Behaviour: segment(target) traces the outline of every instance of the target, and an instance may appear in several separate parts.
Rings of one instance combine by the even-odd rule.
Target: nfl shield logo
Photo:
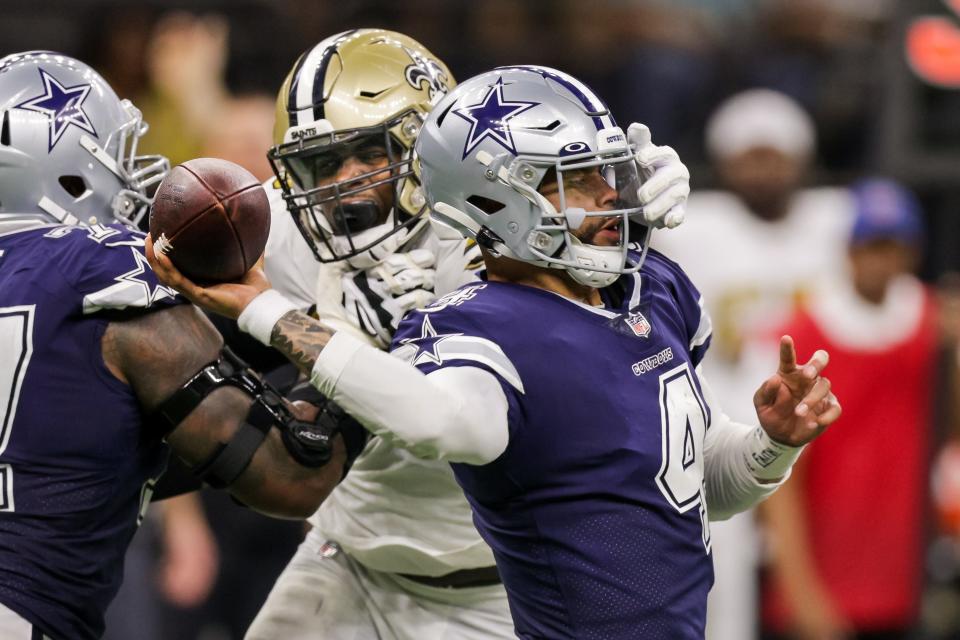
[[[646,338],[650,335],[652,329],[650,324],[642,313],[637,311],[633,312],[629,312],[624,321],[631,329],[636,336]]]

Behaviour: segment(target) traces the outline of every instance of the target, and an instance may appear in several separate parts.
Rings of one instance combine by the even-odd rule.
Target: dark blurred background
[[[45,48],[81,57],[100,70],[123,97],[137,98],[150,91],[151,39],[158,19],[176,9],[223,16],[230,26],[225,78],[227,88],[236,94],[275,93],[296,55],[329,34],[360,26],[389,28],[412,35],[448,63],[459,79],[501,64],[531,63],[555,66],[577,75],[606,97],[620,122],[642,121],[650,125],[658,143],[674,145],[694,171],[694,187],[710,187],[714,179],[706,168],[702,142],[705,118],[722,98],[744,88],[760,86],[777,89],[793,97],[812,113],[819,131],[817,183],[844,183],[864,172],[893,175],[921,192],[934,231],[923,272],[928,275],[960,265],[955,247],[960,237],[957,221],[960,132],[957,92],[928,85],[913,72],[907,60],[908,27],[915,18],[926,14],[950,16],[949,3],[938,0],[595,0],[470,1],[460,0],[352,0],[345,2],[299,0],[154,0],[121,2],[105,0],[5,0],[0,25],[0,52]]]
[[[153,131],[144,142],[176,163],[201,155],[228,157],[245,165],[264,180],[271,175],[263,156],[271,142],[273,98],[297,55],[328,36],[355,27],[383,27],[406,33],[423,43],[462,79],[501,64],[544,64],[575,74],[605,97],[621,125],[637,120],[650,125],[656,143],[674,146],[691,169],[695,191],[720,187],[703,143],[707,118],[725,98],[751,87],[771,88],[792,97],[813,116],[818,138],[810,185],[849,185],[863,176],[881,175],[896,179],[919,195],[927,230],[919,275],[930,283],[960,269],[960,4],[957,0],[533,0],[325,0],[0,0],[0,54],[45,48],[81,58],[103,74],[122,98],[131,98],[142,110]],[[239,638],[302,535],[302,524],[270,522],[236,507],[224,496],[210,496],[157,510],[131,552],[127,579],[108,638]],[[960,590],[940,587],[960,584],[960,518],[956,517],[955,530],[931,544],[930,607],[950,610],[949,620],[927,612],[927,637],[960,637]],[[952,508],[960,514],[960,459],[953,460],[955,492]]]

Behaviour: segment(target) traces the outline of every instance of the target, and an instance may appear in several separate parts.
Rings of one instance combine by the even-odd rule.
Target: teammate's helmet
[[[146,212],[152,200],[148,190],[162,180],[169,168],[167,160],[160,156],[140,156],[136,154],[138,140],[148,130],[139,111],[127,100],[120,100],[102,77],[85,63],[53,52],[32,51],[10,55],[0,59],[0,225],[32,220],[73,224],[104,224],[119,220],[135,226]]]
[[[440,103],[428,118],[416,144],[422,180],[434,221],[452,227],[491,252],[538,265],[567,270],[576,281],[595,287],[607,286],[621,274],[637,271],[641,264],[627,264],[627,231],[630,220],[641,221],[638,193],[640,178],[631,148],[603,102],[588,87],[568,74],[544,67],[518,66],[500,68],[463,82]],[[563,186],[571,171],[598,171],[620,196],[615,210],[587,211],[566,206]],[[603,247],[584,244],[572,234],[588,216],[623,216],[619,246]],[[555,170],[561,207],[559,211],[537,190],[548,171]],[[630,237],[647,250],[650,229],[643,227],[642,238]]]
[[[395,32],[376,29],[360,29],[331,36],[300,56],[278,94],[275,146],[269,154],[288,208],[318,260],[328,262],[350,258],[355,267],[373,263],[394,251],[424,221],[425,201],[417,178],[411,170],[412,147],[426,115],[455,83],[446,66],[415,40]],[[346,156],[370,141],[387,149],[387,166],[343,182],[329,182]],[[393,185],[394,206],[384,222],[381,211],[347,199],[384,183]]]

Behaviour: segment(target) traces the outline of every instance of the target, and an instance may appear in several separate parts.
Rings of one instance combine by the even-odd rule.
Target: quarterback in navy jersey
[[[155,277],[144,255],[144,235],[132,228],[151,202],[146,192],[166,174],[166,159],[135,155],[137,139],[147,130],[138,112],[128,101],[121,101],[97,73],[77,60],[50,52],[29,52],[0,58],[0,396],[0,635],[4,640],[100,638],[104,629],[103,614],[122,580],[124,553],[150,500],[154,482],[165,467],[169,449],[178,454],[209,483],[226,487],[248,505],[279,516],[306,517],[341,478],[343,452],[339,436],[331,436],[332,461],[324,465],[312,460],[272,426],[309,428],[317,411],[305,405],[285,406],[235,358],[222,352],[219,334],[202,314]],[[236,435],[254,430],[256,445],[238,448]],[[225,465],[225,451],[240,462]]]
[[[481,367],[497,377],[507,399],[509,443],[500,456],[486,465],[453,464],[454,471],[471,504],[478,530],[494,551],[518,630],[537,638],[684,638],[702,635],[705,598],[713,580],[704,488],[704,443],[711,415],[695,372],[709,343],[709,321],[702,316],[698,293],[677,265],[651,250],[642,268],[601,291],[603,304],[595,308],[538,288],[494,281],[470,285],[405,318],[395,338],[393,353],[428,375],[446,367]]]
[[[572,76],[544,67],[504,67],[468,80],[449,93],[430,114],[416,142],[422,180],[437,233],[471,237],[481,246],[487,271],[483,281],[469,284],[408,315],[397,329],[389,356],[296,310],[255,271],[230,286],[199,287],[183,278],[164,257],[146,253],[163,281],[212,309],[238,318],[239,327],[279,349],[311,376],[312,383],[381,437],[420,456],[449,460],[472,508],[477,529],[492,548],[507,591],[517,636],[527,639],[702,639],[712,571],[708,522],[748,508],[780,486],[803,447],[839,417],[840,406],[821,373],[829,359],[823,350],[799,365],[791,338],[782,337],[779,368],[754,395],[758,425],[738,425],[725,416],[699,371],[712,326],[697,291],[677,265],[648,248],[651,229],[641,225],[643,191],[674,188],[656,182],[634,153],[650,136],[641,124],[619,130],[600,98]]]

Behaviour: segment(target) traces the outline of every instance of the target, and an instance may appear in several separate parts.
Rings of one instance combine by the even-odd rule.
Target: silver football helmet
[[[169,168],[168,161],[160,156],[137,156],[138,140],[148,131],[139,110],[126,100],[120,100],[103,78],[86,64],[64,55],[45,51],[29,51],[0,58],[0,229],[30,221],[72,224],[105,224],[117,220],[136,226],[150,207],[152,188],[162,180]]]
[[[429,115],[416,144],[422,183],[432,210],[432,222],[447,226],[476,241],[490,252],[541,266],[566,270],[577,282],[595,287],[609,286],[620,274],[637,272],[643,260],[628,264],[628,227],[642,228],[642,238],[632,233],[630,241],[639,242],[644,255],[649,242],[650,228],[638,225],[643,220],[638,195],[641,179],[631,146],[602,101],[588,87],[568,74],[544,67],[518,66],[499,68],[461,83]],[[567,206],[564,187],[583,171],[598,172],[618,196],[612,209],[589,210]],[[620,242],[615,246],[587,245],[573,234],[588,217],[619,217]],[[538,190],[545,178],[556,179],[560,208],[555,207]]]

